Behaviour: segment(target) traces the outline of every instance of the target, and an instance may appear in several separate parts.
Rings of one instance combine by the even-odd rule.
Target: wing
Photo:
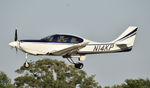
[[[74,54],[75,53],[79,50],[85,47],[88,43],[89,42],[85,42],[83,43],[77,44],[75,45],[61,50],[53,52],[52,54],[54,55],[58,55],[62,56]]]

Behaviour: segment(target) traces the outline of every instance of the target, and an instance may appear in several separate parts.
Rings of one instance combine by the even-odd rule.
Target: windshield
[[[41,40],[48,41],[53,41],[54,37],[55,36],[48,36],[46,37],[41,39]]]
[[[60,43],[79,43],[83,42],[83,39],[80,38],[75,36],[67,35],[60,35],[56,34],[56,35],[47,36],[47,37],[41,39],[41,40],[46,41]]]
[[[62,36],[57,36],[57,38],[56,42],[60,42],[67,43],[68,37],[69,36],[60,35]]]

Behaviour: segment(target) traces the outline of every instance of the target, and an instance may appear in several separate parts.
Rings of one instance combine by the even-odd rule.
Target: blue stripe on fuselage
[[[65,42],[61,42],[51,41],[39,40],[18,40],[21,42],[34,42],[47,43],[62,43],[67,44],[65,43],[70,44],[79,44],[77,43]]]
[[[50,41],[38,40],[20,40],[20,42],[48,42]]]
[[[137,31],[137,28],[125,36],[117,40],[117,41],[121,40],[134,33]]]

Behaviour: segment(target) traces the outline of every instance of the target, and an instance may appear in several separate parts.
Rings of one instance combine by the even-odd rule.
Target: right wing
[[[86,46],[88,43],[89,42],[85,42],[83,43],[77,44],[67,48],[57,51],[56,51],[51,54],[56,55],[60,55],[61,56],[74,54],[75,53]]]

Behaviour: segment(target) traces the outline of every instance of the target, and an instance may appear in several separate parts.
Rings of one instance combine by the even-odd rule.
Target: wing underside
[[[56,55],[62,56],[69,55],[70,55],[70,56],[76,53],[81,49],[85,47],[88,43],[89,42],[85,42],[83,43],[77,44],[67,48],[57,51],[56,51],[51,54]]]

